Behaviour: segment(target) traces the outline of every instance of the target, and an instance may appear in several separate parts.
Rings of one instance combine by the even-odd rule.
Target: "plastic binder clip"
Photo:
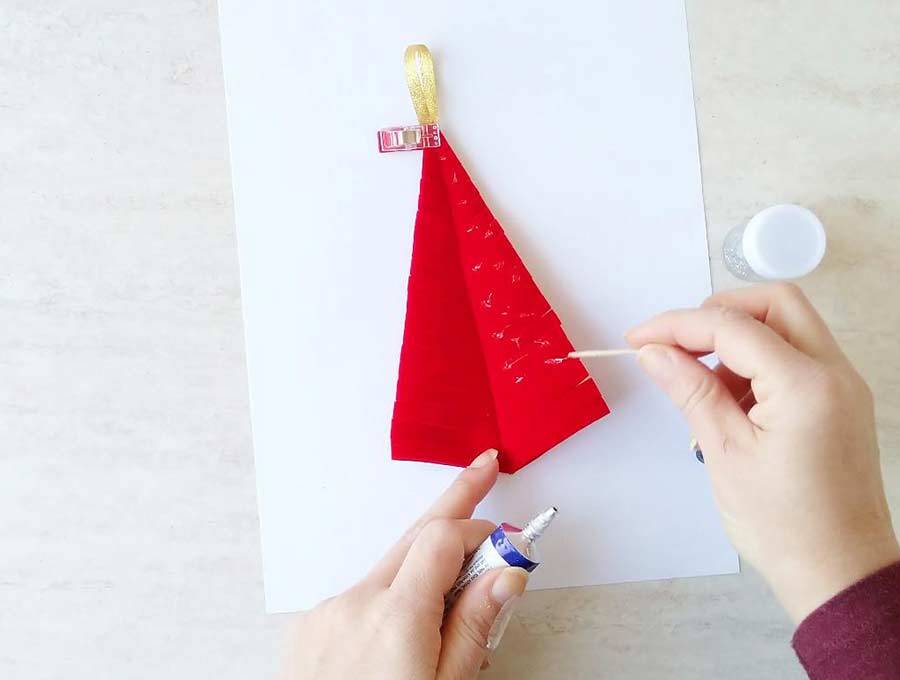
[[[440,132],[438,124],[427,124],[385,128],[378,131],[378,141],[379,151],[383,153],[391,152],[419,150],[440,146]]]

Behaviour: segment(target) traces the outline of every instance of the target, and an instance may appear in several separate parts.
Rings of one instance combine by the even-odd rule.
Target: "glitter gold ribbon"
[[[431,54],[426,46],[421,44],[407,46],[404,56],[404,65],[407,83],[418,120],[421,125],[429,125],[438,123],[438,106],[436,84],[433,62]]]

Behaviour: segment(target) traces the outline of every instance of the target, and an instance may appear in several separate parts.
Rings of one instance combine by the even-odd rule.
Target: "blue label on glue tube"
[[[513,567],[519,567],[532,572],[541,562],[528,558],[515,544],[521,535],[520,529],[507,524],[501,524],[491,534],[469,557],[464,564],[459,576],[452,589],[448,593],[444,601],[448,607],[456,600],[464,588],[474,581],[482,574],[494,568]]]
[[[533,561],[521,553],[513,544],[507,534],[507,529],[516,534],[520,533],[518,529],[507,524],[504,524],[497,527],[494,532],[490,535],[489,540],[498,554],[504,561],[506,566],[520,567],[530,572],[534,570],[539,564],[539,562]]]

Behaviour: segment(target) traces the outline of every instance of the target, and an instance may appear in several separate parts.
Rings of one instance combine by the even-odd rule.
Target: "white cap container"
[[[726,237],[723,249],[723,255],[727,268],[737,277],[748,280],[775,280],[799,278],[813,271],[824,257],[827,241],[824,226],[813,212],[799,205],[785,204],[769,207],[758,213],[747,223],[732,230]]]

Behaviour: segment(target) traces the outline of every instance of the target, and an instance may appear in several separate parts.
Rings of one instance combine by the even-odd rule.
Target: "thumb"
[[[643,346],[638,353],[638,360],[641,366],[650,377],[683,413],[699,442],[705,457],[709,453],[714,460],[731,445],[740,444],[755,435],[754,427],[731,393],[717,375],[709,368],[679,348],[666,345],[649,344]]]
[[[483,575],[464,590],[448,614],[443,626],[441,652],[436,675],[436,680],[468,680],[476,676],[489,652],[489,635],[495,647],[502,630],[497,630],[507,623],[513,602],[526,590],[529,572],[517,567],[493,570]]]

